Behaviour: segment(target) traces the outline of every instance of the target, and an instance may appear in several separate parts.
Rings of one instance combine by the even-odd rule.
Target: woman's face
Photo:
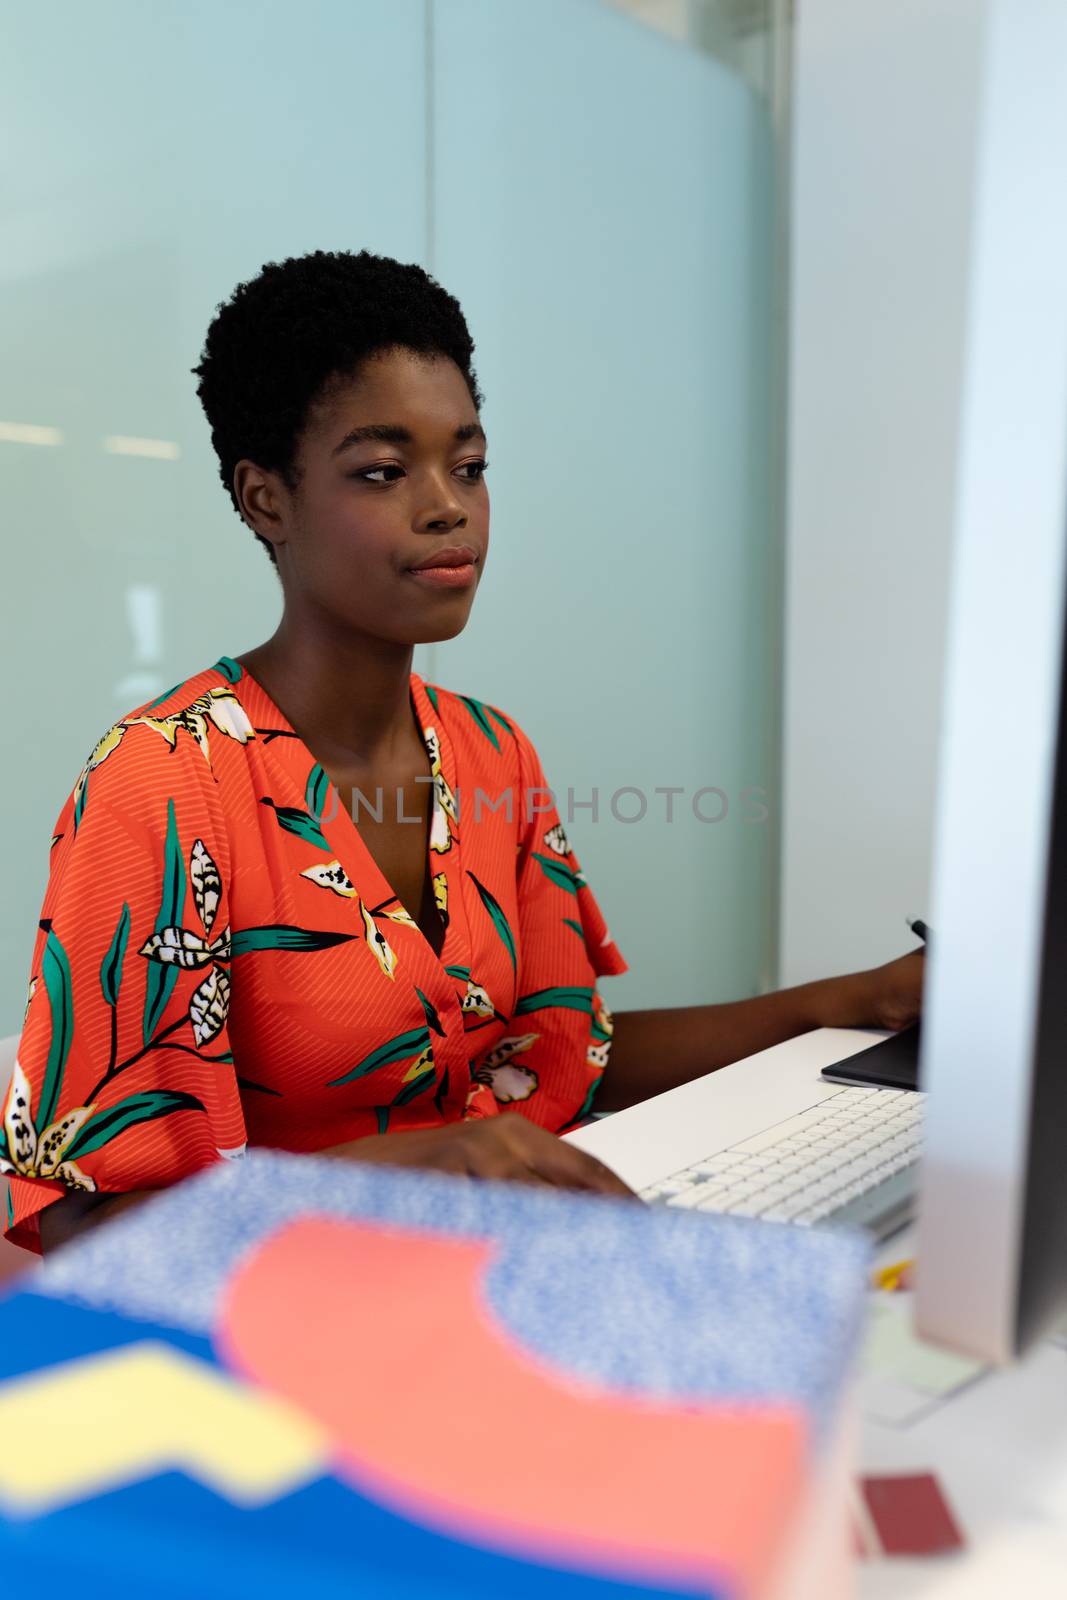
[[[277,476],[241,462],[234,477],[249,520],[273,544],[288,607],[342,629],[405,645],[454,637],[466,624],[489,544],[489,495],[484,479],[486,440],[461,370],[449,358],[428,358],[404,348],[384,351],[367,360],[354,379],[336,382],[312,409],[297,451],[298,488],[290,491]]]

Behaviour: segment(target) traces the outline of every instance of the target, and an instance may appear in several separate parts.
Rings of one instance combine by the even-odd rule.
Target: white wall
[[[973,0],[895,0],[888,6],[844,0],[799,0],[796,41],[789,475],[787,526],[781,980],[788,983],[875,963],[912,946],[903,917],[927,912],[951,524],[953,511],[974,127],[985,6]]]

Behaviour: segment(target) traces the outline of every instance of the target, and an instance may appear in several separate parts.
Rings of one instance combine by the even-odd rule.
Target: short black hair
[[[208,329],[199,365],[192,369],[218,459],[220,477],[238,514],[240,510],[233,488],[234,467],[243,457],[279,474],[291,489],[297,486],[296,452],[311,406],[337,377],[354,376],[369,356],[402,346],[424,355],[450,358],[463,374],[477,409],[483,401],[472,365],[474,345],[459,303],[420,266],[369,253],[319,251],[264,265],[256,277],[239,284],[227,302],[219,305]],[[268,541],[260,539],[273,560],[275,551]]]

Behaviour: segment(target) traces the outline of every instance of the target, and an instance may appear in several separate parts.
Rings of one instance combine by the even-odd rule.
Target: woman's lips
[[[408,569],[411,576],[435,587],[458,588],[469,586],[474,580],[478,554],[472,547],[464,545],[454,545],[439,550],[414,567]]]
[[[474,581],[476,570],[474,562],[467,562],[459,565],[437,566],[409,569],[409,575],[415,579],[435,587],[465,587]]]

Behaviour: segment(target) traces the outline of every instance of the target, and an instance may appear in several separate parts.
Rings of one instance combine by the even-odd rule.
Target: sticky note
[[[872,1476],[860,1479],[861,1494],[877,1540],[876,1549],[883,1555],[928,1556],[962,1548],[964,1540],[939,1484],[931,1473],[910,1475]]]
[[[861,1402],[864,1413],[874,1419],[901,1424],[913,1420],[956,1389],[978,1377],[985,1369],[981,1362],[939,1348],[917,1338],[912,1329],[913,1294],[900,1292],[892,1294],[877,1294],[870,1298],[867,1332],[861,1358]]]

